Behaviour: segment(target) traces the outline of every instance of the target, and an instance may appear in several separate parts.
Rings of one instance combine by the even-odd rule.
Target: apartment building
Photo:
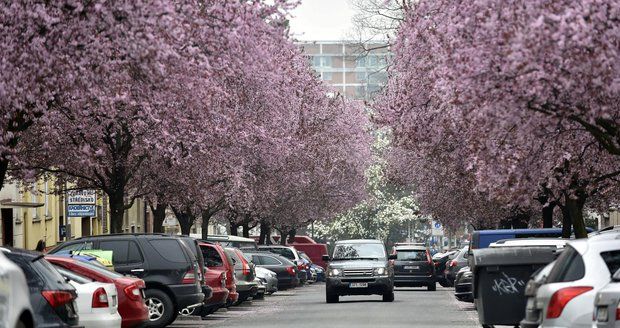
[[[370,100],[380,91],[387,81],[387,70],[389,52],[386,44],[375,43],[371,44],[362,44],[352,41],[307,41],[298,43],[321,79],[333,86],[335,90],[349,98]]]

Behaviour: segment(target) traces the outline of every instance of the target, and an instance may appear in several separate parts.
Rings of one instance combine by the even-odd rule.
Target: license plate
[[[412,270],[416,270],[419,269],[419,266],[404,266],[404,269]]]
[[[597,312],[597,316],[596,314],[597,321],[602,322],[607,322],[608,320],[608,308],[606,307],[598,307]]]
[[[364,282],[353,282],[355,283],[350,283],[349,287],[352,288],[366,288],[368,287],[368,283]]]

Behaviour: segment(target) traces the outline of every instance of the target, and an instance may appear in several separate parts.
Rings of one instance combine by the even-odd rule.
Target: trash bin
[[[555,260],[556,249],[548,247],[505,247],[503,248],[490,248],[474,250],[473,256],[474,288],[474,299],[478,313],[480,324],[485,325],[507,325],[518,326],[525,314],[526,300],[524,289],[532,274],[539,268]]]

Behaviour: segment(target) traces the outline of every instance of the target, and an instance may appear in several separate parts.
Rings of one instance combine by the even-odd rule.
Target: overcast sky
[[[352,27],[351,19],[354,12],[349,0],[303,0],[301,4],[292,12],[291,25],[291,31],[294,38],[301,40],[342,40],[346,38]]]

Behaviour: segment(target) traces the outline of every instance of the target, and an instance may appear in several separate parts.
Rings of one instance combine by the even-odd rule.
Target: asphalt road
[[[380,296],[345,296],[340,298],[340,304],[325,304],[324,284],[315,284],[277,293],[272,296],[267,296],[265,300],[256,300],[238,307],[232,307],[226,311],[217,312],[204,320],[191,319],[174,321],[174,327],[254,327],[258,328],[295,327],[352,327],[370,327],[374,328],[385,327],[478,327],[476,312],[470,304],[456,301],[453,295],[453,289],[438,287],[436,292],[429,292],[420,288],[397,288],[394,303],[383,303]]]

